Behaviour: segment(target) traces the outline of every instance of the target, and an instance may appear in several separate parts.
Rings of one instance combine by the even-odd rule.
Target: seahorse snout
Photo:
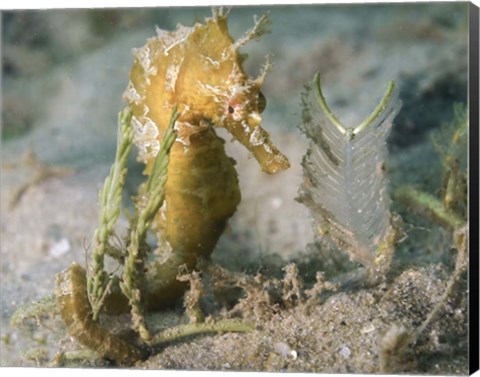
[[[288,169],[290,165],[287,157],[281,153],[271,141],[268,132],[263,129],[261,125],[262,119],[259,112],[253,111],[248,114],[246,118],[238,122],[228,122],[225,126],[233,136],[251,152],[260,165],[263,171],[267,173],[272,174]]]

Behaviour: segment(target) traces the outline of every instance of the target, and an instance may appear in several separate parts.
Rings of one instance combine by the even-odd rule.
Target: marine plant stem
[[[146,184],[146,190],[145,194],[147,198],[146,205],[137,215],[134,219],[131,226],[129,244],[127,248],[127,256],[125,262],[123,276],[123,281],[120,285],[123,292],[128,299],[130,304],[133,323],[134,328],[143,340],[149,342],[150,335],[145,322],[145,317],[144,308],[142,304],[142,291],[145,277],[144,270],[147,255],[146,238],[147,232],[156,214],[162,205],[164,200],[164,186],[167,179],[167,171],[169,160],[169,152],[176,138],[176,135],[173,129],[176,121],[180,115],[177,111],[177,107],[175,105],[170,121],[154,163],[153,169]]]
[[[58,314],[57,302],[55,294],[50,294],[46,296],[29,304],[24,305],[18,308],[10,318],[10,323],[12,327],[17,327],[29,319],[35,318],[37,321],[43,316],[47,314],[55,315]]]
[[[127,107],[118,114],[118,122],[117,145],[115,160],[99,194],[99,224],[94,234],[93,241],[92,260],[87,283],[87,290],[88,296],[93,313],[94,320],[98,319],[99,314],[107,289],[109,279],[104,268],[104,257],[109,247],[109,240],[113,233],[113,229],[121,211],[122,192],[125,182],[125,177],[127,173],[126,163],[128,155],[130,151],[133,139],[133,130],[130,124],[132,116],[131,108]]]
[[[452,293],[455,285],[463,272],[466,269],[468,261],[468,243],[467,239],[468,235],[468,225],[464,225],[464,226],[454,231],[454,243],[457,253],[454,270],[441,297],[438,299],[436,304],[422,324],[414,332],[412,339],[416,340],[437,317],[441,310],[446,304],[449,297]]]
[[[151,346],[156,347],[172,341],[178,341],[182,339],[196,335],[208,333],[239,332],[247,332],[253,330],[254,328],[253,324],[236,319],[226,319],[211,323],[191,323],[170,328],[155,334],[150,343]]]
[[[403,202],[420,214],[433,218],[436,222],[449,227],[454,230],[458,229],[465,224],[465,220],[460,217],[457,213],[445,207],[443,203],[438,199],[430,194],[420,190],[418,190],[411,186],[403,186],[396,190],[395,195],[397,199]]]

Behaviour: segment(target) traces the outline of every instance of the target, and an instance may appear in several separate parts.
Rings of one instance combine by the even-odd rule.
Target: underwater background
[[[237,39],[253,24],[253,16],[268,13],[272,22],[271,33],[245,46],[247,73],[257,75],[266,55],[271,52],[273,67],[262,90],[267,100],[262,124],[282,152],[289,157],[292,167],[279,175],[266,176],[244,148],[220,131],[226,142],[227,153],[236,160],[243,200],[213,254],[213,260],[231,271],[281,276],[283,266],[294,261],[307,285],[315,280],[315,271],[323,271],[329,280],[359,268],[340,252],[316,244],[309,210],[294,200],[302,180],[301,160],[307,149],[307,140],[297,127],[301,120],[300,93],[318,70],[321,74],[326,101],[344,124],[357,124],[371,112],[383,94],[388,80],[396,80],[403,104],[388,141],[389,153],[386,169],[391,191],[402,184],[412,184],[432,194],[439,194],[442,183],[442,162],[432,142],[432,133],[454,121],[454,105],[467,103],[468,51],[468,3],[452,3],[277,6],[233,7],[229,19],[230,34]],[[125,106],[122,97],[133,61],[132,48],[141,46],[158,28],[172,30],[177,24],[190,25],[211,15],[211,8],[165,8],[141,9],[2,11],[1,270],[1,366],[48,365],[59,349],[70,349],[73,343],[62,331],[61,324],[51,320],[56,332],[32,324],[28,329],[13,328],[8,321],[17,307],[54,291],[55,275],[74,261],[84,263],[86,250],[97,223],[97,194],[112,163],[116,144],[116,113]],[[247,335],[225,334],[174,345],[139,366],[153,368],[371,373],[379,372],[377,345],[389,322],[417,326],[443,291],[453,266],[451,231],[409,211],[395,200],[391,208],[402,216],[406,238],[397,248],[388,286],[365,289],[349,286],[333,295],[311,313],[283,313],[259,330]],[[467,374],[467,284],[462,280],[427,337],[405,368],[409,373]],[[142,167],[132,155],[129,165],[128,196],[134,195],[142,176]],[[165,321],[180,321],[180,310],[165,313]],[[294,359],[285,347],[299,354]]]

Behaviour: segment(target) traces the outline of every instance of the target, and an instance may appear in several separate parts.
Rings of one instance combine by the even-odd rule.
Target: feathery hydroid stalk
[[[383,167],[387,154],[386,141],[391,129],[393,120],[401,106],[393,81],[389,82],[386,93],[371,115],[356,127],[348,127],[342,124],[329,108],[321,90],[320,76],[318,72],[302,97],[303,107],[303,124],[301,128],[310,140],[310,145],[302,163],[304,170],[304,182],[299,193],[299,200],[310,208],[318,225],[321,236],[326,236],[342,250],[348,252],[351,258],[367,267],[372,280],[383,278],[389,267],[393,255],[395,231],[389,207],[390,202],[387,189],[387,179]]]
[[[127,107],[119,113],[118,119],[117,147],[115,160],[105,181],[104,185],[99,194],[99,225],[95,232],[93,239],[92,264],[89,273],[87,287],[88,296],[93,313],[94,320],[97,320],[107,289],[109,279],[104,268],[104,257],[109,246],[109,239],[113,233],[113,229],[121,210],[122,191],[124,186],[127,171],[126,164],[127,158],[130,151],[133,139],[133,130],[130,125],[132,114],[131,109]]]
[[[147,250],[145,242],[147,232],[154,218],[164,201],[164,186],[167,179],[167,169],[169,161],[169,152],[176,138],[174,127],[176,121],[180,115],[177,111],[176,105],[173,110],[169,125],[164,136],[160,149],[156,157],[152,171],[146,184],[146,193],[147,199],[146,206],[139,212],[137,217],[133,221],[131,226],[129,244],[127,248],[127,255],[124,268],[123,277],[123,281],[120,286],[123,292],[129,300],[134,328],[143,340],[148,342],[150,339],[150,335],[145,323],[144,310],[142,303],[142,296],[141,292],[143,288],[145,275],[144,272],[145,261],[147,256]]]

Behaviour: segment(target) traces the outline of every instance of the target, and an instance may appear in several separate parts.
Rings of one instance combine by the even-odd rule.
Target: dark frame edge
[[[470,123],[469,130],[469,234],[469,329],[470,333],[469,338],[469,373],[472,374],[479,370],[479,340],[480,336],[479,329],[479,215],[479,7],[471,2],[469,4],[469,119]]]

